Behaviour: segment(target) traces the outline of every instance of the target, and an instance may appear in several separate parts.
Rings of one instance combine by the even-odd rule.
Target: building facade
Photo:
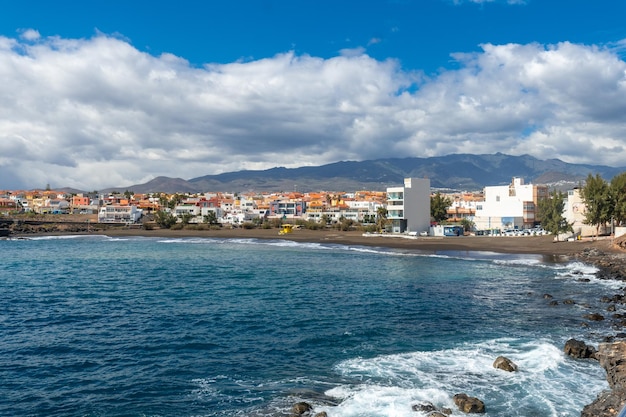
[[[404,186],[387,188],[387,217],[391,222],[391,231],[394,233],[417,232],[428,231],[430,226],[430,180],[417,178],[405,178],[404,182]]]
[[[539,201],[548,197],[548,187],[544,185],[525,184],[522,178],[514,177],[509,185],[484,187],[484,201],[476,203],[476,214],[474,218],[476,230],[505,229],[520,229],[531,228],[540,220],[538,216],[538,205]]]

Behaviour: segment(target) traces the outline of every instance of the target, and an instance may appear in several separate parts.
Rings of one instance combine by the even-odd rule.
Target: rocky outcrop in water
[[[485,413],[485,406],[482,401],[475,397],[469,397],[467,394],[462,393],[454,395],[453,400],[455,404],[462,412],[469,413]]]
[[[423,402],[425,403],[416,404],[412,406],[412,410],[418,412],[424,413],[428,413],[428,417],[444,417],[448,416],[452,414],[452,410],[448,408],[438,408],[433,404],[429,402]]]
[[[585,342],[574,339],[569,339],[565,344],[564,350],[565,354],[574,358],[581,359],[596,359],[596,355],[597,353],[595,347],[586,344]]]
[[[503,370],[509,372],[514,372],[518,370],[518,368],[516,364],[509,359],[503,356],[498,356],[495,360],[493,364],[494,368]]]
[[[600,344],[596,356],[600,363],[607,373],[607,380],[609,384],[610,390],[601,393],[594,402],[586,406],[581,413],[581,417],[615,417],[626,404],[626,342],[620,341],[621,342],[607,343]]]

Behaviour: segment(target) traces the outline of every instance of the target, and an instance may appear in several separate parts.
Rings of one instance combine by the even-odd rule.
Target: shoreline
[[[102,235],[114,237],[199,238],[282,240],[310,243],[325,243],[401,249],[432,253],[445,252],[491,252],[503,254],[525,254],[559,258],[574,258],[581,253],[593,250],[605,253],[622,254],[626,255],[626,252],[612,246],[612,238],[587,239],[576,241],[554,241],[552,236],[521,236],[517,237],[493,236],[426,237],[412,237],[387,234],[365,234],[359,231],[315,230],[300,229],[285,235],[279,235],[278,229],[221,229],[199,230],[183,229],[179,230],[163,229],[146,230],[142,229],[111,228],[89,232],[72,233],[60,231],[45,233],[24,234],[20,233],[11,236],[20,237],[75,234],[80,235]]]

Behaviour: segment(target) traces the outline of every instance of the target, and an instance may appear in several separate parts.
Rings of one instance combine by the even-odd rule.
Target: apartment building
[[[476,230],[501,229],[518,229],[531,228],[540,220],[538,216],[538,205],[539,201],[548,197],[548,187],[544,185],[525,184],[523,179],[519,177],[514,177],[509,185],[484,187],[484,201],[476,203],[476,214],[474,218]]]
[[[416,232],[428,231],[430,226],[430,180],[417,178],[404,178],[404,186],[387,188],[387,217],[391,222],[391,230],[393,233]]]
[[[133,205],[122,205],[112,204],[101,207],[98,214],[98,222],[103,223],[125,223],[129,224],[136,223],[141,217],[142,211]]]

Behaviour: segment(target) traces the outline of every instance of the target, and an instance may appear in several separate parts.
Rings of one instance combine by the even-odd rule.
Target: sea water
[[[424,253],[417,251],[301,243],[279,240],[116,238],[87,236],[0,240],[0,416],[287,416],[293,404],[303,400],[331,416],[424,416],[411,406],[427,401],[460,415],[451,398],[459,392],[480,398],[486,404],[486,416],[575,416],[607,386],[604,371],[593,361],[571,359],[562,353],[565,341],[573,337],[595,344],[612,330],[603,322],[582,326],[584,314],[607,310],[600,298],[621,290],[621,282],[597,280],[593,268],[577,262],[555,262],[536,256],[452,252]],[[493,360],[503,354],[519,366],[519,372],[510,373],[492,368]]]

